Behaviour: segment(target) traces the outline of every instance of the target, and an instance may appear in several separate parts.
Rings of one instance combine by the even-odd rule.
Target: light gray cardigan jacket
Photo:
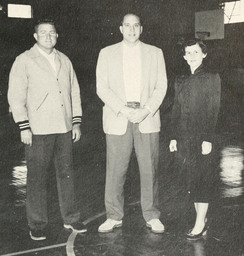
[[[56,50],[56,56],[57,74],[48,61],[39,51],[36,44],[29,50],[26,51],[17,57],[13,65],[10,73],[9,82],[8,98],[13,117],[15,121],[19,126],[21,130],[30,128],[33,134],[43,134],[64,133],[72,130],[72,122],[77,123],[81,122],[82,111],[81,107],[80,90],[76,75],[71,62],[67,56]]]

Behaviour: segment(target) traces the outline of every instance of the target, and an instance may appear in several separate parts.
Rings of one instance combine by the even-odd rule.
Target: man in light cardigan
[[[106,47],[100,51],[97,66],[97,94],[105,104],[103,108],[103,129],[106,134],[107,156],[106,182],[105,193],[105,204],[107,216],[107,220],[98,228],[98,232],[109,232],[122,225],[122,219],[124,215],[124,203],[123,188],[130,159],[134,147],[139,166],[141,189],[141,203],[143,216],[146,222],[146,226],[156,233],[164,233],[164,226],[159,219],[160,213],[158,206],[158,192],[157,177],[158,165],[159,143],[160,119],[159,108],[165,96],[167,87],[167,82],[164,58],[161,49],[154,46],[143,43],[139,39],[142,32],[142,28],[139,16],[132,14],[126,14],[120,27],[120,31],[123,36],[123,41],[119,43]]]
[[[46,239],[46,228],[48,223],[47,214],[47,191],[46,187],[49,168],[53,160],[55,167],[60,209],[65,228],[78,231],[82,233],[87,231],[85,226],[80,221],[80,213],[75,209],[73,165],[72,160],[72,139],[74,143],[79,140],[81,136],[80,128],[82,112],[79,85],[71,62],[68,57],[54,48],[57,41],[58,35],[53,21],[43,20],[36,25],[34,36],[36,43],[31,49],[26,51],[18,56],[15,61],[10,72],[8,98],[10,106],[15,122],[19,125],[21,141],[25,144],[26,156],[28,173],[27,174],[27,197],[26,206],[28,223],[30,230],[30,237],[34,240],[42,240]]]

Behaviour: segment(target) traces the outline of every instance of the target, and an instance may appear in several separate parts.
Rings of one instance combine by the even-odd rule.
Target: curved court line
[[[72,231],[72,232],[68,238],[66,245],[66,250],[67,256],[75,256],[74,249],[74,242],[76,237],[78,233],[76,231]]]
[[[10,253],[0,255],[1,256],[10,256],[21,255],[29,253],[33,253],[35,252],[47,250],[61,247],[66,246],[66,250],[67,256],[75,256],[74,249],[74,242],[78,232],[74,231],[72,231],[72,232],[68,238],[67,242],[55,245],[48,246],[42,247],[37,248],[23,251]],[[105,210],[104,212],[97,214],[91,217],[84,221],[83,222],[84,225],[86,225],[96,219],[105,215],[106,214]],[[138,204],[141,201],[136,201],[138,202],[135,202],[128,204],[130,206]]]
[[[79,232],[73,231],[69,237],[66,245],[66,250],[67,256],[75,256],[74,247],[74,242],[76,237],[78,233]],[[91,217],[86,220],[82,222],[85,226],[86,225],[92,221],[106,214],[106,212],[101,212],[103,213],[100,213]]]
[[[74,249],[74,242],[76,237],[78,233],[74,231],[73,231],[69,237],[67,242],[66,249],[67,256],[75,256]],[[93,216],[82,222],[85,226],[86,225],[91,222],[95,220],[100,217],[104,216],[106,214],[105,210],[104,212],[97,214]],[[137,201],[137,202],[130,203],[129,206],[135,205],[139,203],[141,201]]]

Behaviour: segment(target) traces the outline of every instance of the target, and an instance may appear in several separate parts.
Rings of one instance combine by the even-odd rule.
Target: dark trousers
[[[71,132],[63,134],[39,135],[33,135],[33,141],[32,146],[26,146],[27,174],[27,200],[26,204],[28,224],[31,229],[42,229],[48,224],[47,213],[47,183],[48,171],[53,160],[56,171],[56,178],[61,215],[64,223],[69,224],[78,221],[80,216],[79,212],[75,211],[74,201],[74,183],[72,157],[72,136]]]
[[[105,204],[107,215],[107,217],[115,220],[121,220],[124,215],[123,206],[124,208],[124,185],[133,147],[135,148],[140,174],[141,196],[141,205],[144,219],[148,221],[154,218],[159,218],[160,213],[157,207],[158,205],[158,186],[157,177],[159,146],[159,133],[150,133],[144,134],[140,132],[138,124],[134,124],[129,122],[126,133],[123,135],[106,135],[107,151],[107,164],[106,177],[105,200]]]

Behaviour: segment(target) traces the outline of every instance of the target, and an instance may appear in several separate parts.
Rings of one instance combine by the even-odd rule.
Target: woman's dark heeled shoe
[[[192,234],[191,231],[193,230],[188,230],[190,231],[186,234],[186,238],[189,240],[197,240],[201,238],[207,234],[207,232],[208,228],[206,224],[205,225],[203,229],[200,233],[196,234]]]

